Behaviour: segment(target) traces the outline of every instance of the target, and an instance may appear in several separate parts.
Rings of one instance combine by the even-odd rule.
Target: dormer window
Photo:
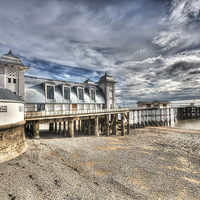
[[[95,100],[95,90],[91,90],[91,100]]]
[[[78,91],[79,96],[79,100],[83,100],[83,89],[79,88]]]
[[[54,86],[48,86],[47,84],[47,98],[50,99],[54,99]]]
[[[64,99],[65,99],[69,100],[70,98],[70,88],[68,87],[64,87]]]

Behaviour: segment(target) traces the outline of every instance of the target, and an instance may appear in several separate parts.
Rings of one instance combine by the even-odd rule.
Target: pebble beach
[[[27,139],[28,147],[27,151],[23,154],[12,160],[0,164],[0,200],[33,200],[31,199],[40,200],[87,199],[119,199],[186,199],[195,200],[200,199],[200,131],[182,129],[164,128],[148,128],[131,130],[131,135],[121,136],[114,135],[108,136],[101,135],[100,137],[78,135],[74,138],[68,138],[58,134],[45,132],[41,133],[41,138],[36,140],[31,139]]]

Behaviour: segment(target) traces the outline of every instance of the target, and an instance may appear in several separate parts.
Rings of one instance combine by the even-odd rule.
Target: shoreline
[[[1,190],[0,199],[86,199],[184,199],[200,199],[200,171],[199,166],[200,144],[200,131],[191,130],[187,133],[188,130],[181,130],[176,128],[148,127],[148,128],[131,130],[131,135],[121,136],[102,136],[98,137],[90,136],[83,136],[72,138],[67,138],[57,134],[48,135],[48,133],[41,134],[41,139],[27,139],[28,147],[27,151],[15,159],[0,164],[0,181]]]

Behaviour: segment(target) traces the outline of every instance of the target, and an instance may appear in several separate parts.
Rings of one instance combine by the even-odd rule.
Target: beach
[[[38,199],[53,199],[57,200],[62,199],[133,199],[188,199],[195,200],[200,198],[200,131],[195,130],[179,129],[167,127],[151,127],[153,128],[136,129],[132,129],[130,135],[122,136],[115,136],[117,135],[95,137],[91,135],[86,136],[80,135],[74,138],[68,138],[58,134],[45,132],[40,134],[41,139],[27,139],[28,147],[26,152],[14,159],[0,164],[0,189],[1,187],[0,199],[5,200],[10,199],[14,200],[21,199],[27,200]]]

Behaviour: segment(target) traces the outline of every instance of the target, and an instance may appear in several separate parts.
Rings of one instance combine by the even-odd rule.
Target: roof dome
[[[1,57],[0,61],[1,63],[5,63],[17,65],[22,65],[23,67],[23,64],[20,58],[12,54],[12,53],[11,49],[7,54],[3,54]]]
[[[98,83],[109,82],[116,83],[118,82],[115,82],[113,78],[106,73],[105,74],[105,75],[101,77]]]

